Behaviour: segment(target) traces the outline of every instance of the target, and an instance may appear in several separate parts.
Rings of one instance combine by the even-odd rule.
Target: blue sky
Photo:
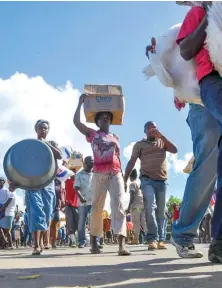
[[[47,2],[19,2],[15,3],[9,2],[0,2],[0,29],[1,41],[0,52],[1,56],[0,77],[6,80],[17,71],[32,76],[41,75],[48,84],[55,86],[63,84],[68,80],[72,82],[74,87],[81,91],[85,83],[100,83],[121,84],[125,95],[126,105],[124,124],[120,127],[113,127],[113,131],[120,136],[120,142],[122,149],[130,143],[139,140],[143,137],[143,126],[146,121],[151,120],[155,121],[162,133],[177,144],[179,150],[178,157],[183,158],[184,154],[192,151],[192,146],[190,132],[185,120],[189,109],[179,112],[173,107],[173,91],[162,86],[156,78],[146,82],[142,70],[148,62],[144,54],[145,46],[149,43],[152,36],[158,36],[172,25],[182,22],[188,8],[179,6],[172,2]],[[182,197],[186,178],[184,174],[176,174],[170,170],[169,175],[169,189],[167,193]],[[124,166],[127,160],[122,158]]]

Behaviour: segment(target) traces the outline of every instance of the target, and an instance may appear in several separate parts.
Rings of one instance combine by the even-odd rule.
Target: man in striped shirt
[[[147,228],[148,232],[147,235],[148,245],[149,243],[148,250],[162,249],[166,249],[164,242],[164,226],[166,202],[167,170],[166,151],[175,154],[177,153],[177,147],[169,140],[159,132],[155,123],[150,121],[144,125],[144,133],[146,134],[146,138],[138,142],[134,145],[131,158],[127,165],[124,180],[126,185],[129,176],[136,163],[138,157],[141,161],[141,166],[140,175],[142,192],[144,197],[144,205],[146,217]]]

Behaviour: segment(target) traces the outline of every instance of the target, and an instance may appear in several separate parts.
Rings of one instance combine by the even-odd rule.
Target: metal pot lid
[[[24,179],[26,180],[25,182],[30,181],[30,186],[29,188],[33,189],[32,184],[39,182],[39,187],[45,185],[45,183],[49,184],[55,176],[57,169],[56,170],[57,165],[52,152],[48,145],[41,141],[34,139],[27,139],[19,142],[13,145],[8,151],[5,156],[3,165],[5,173],[8,179],[18,185],[19,187],[24,188]],[[27,189],[27,184],[25,186]]]

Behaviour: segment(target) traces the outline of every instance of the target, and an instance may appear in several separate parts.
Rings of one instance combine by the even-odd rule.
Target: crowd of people
[[[49,185],[39,190],[25,191],[26,197],[27,219],[23,225],[29,228],[26,233],[32,233],[33,255],[40,255],[44,249],[50,249],[50,243],[55,248],[57,244],[57,225],[60,220],[61,211],[65,208],[66,222],[66,231],[68,238],[60,237],[67,240],[72,247],[76,247],[77,243],[76,235],[78,230],[78,245],[80,249],[87,245],[86,228],[87,224],[90,232],[91,254],[101,254],[104,236],[110,243],[118,241],[118,255],[123,256],[132,255],[125,245],[126,241],[137,244],[141,239],[141,235],[145,235],[149,250],[168,249],[165,242],[168,213],[166,209],[167,181],[168,177],[166,156],[167,152],[176,154],[178,150],[175,144],[160,132],[155,122],[149,120],[142,129],[145,134],[145,138],[135,143],[132,154],[124,173],[121,167],[119,137],[109,131],[114,117],[111,112],[104,111],[98,112],[95,116],[95,120],[98,130],[91,129],[81,122],[80,117],[81,108],[87,95],[82,94],[75,112],[73,122],[77,129],[86,137],[86,141],[91,144],[93,156],[84,158],[83,169],[79,172],[73,171],[74,175],[65,182],[65,187],[55,179]],[[175,212],[173,224],[171,243],[175,246],[178,255],[183,258],[200,258],[204,255],[197,250],[194,244],[198,229],[207,231],[204,241],[211,242],[211,235],[213,240],[209,248],[209,260],[214,263],[222,263],[222,211],[219,206],[222,195],[221,167],[222,151],[222,145],[220,140],[222,120],[222,112],[220,108],[220,100],[222,79],[211,63],[208,51],[203,44],[206,36],[205,30],[207,23],[206,12],[211,3],[191,7],[182,25],[177,40],[182,57],[187,61],[194,58],[197,65],[197,77],[200,85],[201,99],[205,106],[189,103],[189,112],[187,120],[192,135],[194,159],[193,168],[188,177],[181,207],[174,207]],[[9,183],[9,190],[4,187],[5,180],[1,178],[0,195],[0,234],[4,247],[13,247],[10,238],[13,218],[15,198],[14,193],[16,188],[13,183]],[[38,139],[45,142],[51,149],[56,160],[62,160],[62,154],[57,143],[46,140],[51,124],[46,120],[38,120],[35,127]],[[206,213],[217,182],[217,194],[214,212],[211,223],[212,229],[212,236],[210,230],[209,213]],[[110,195],[111,219],[108,217],[104,223],[103,214],[107,191]],[[146,47],[146,54],[155,52],[156,40]],[[127,191],[131,194],[127,211],[124,207],[124,198]],[[179,111],[187,104],[179,101],[175,96],[175,106]],[[134,167],[138,158],[141,163],[139,180]],[[15,240],[19,227],[18,218],[14,222]],[[131,213],[132,221],[126,219]],[[59,234],[65,233],[60,230]]]
[[[90,220],[91,200],[92,196],[90,190],[85,189],[90,187],[90,176],[93,176],[91,171],[93,164],[92,157],[89,156],[84,159],[84,168],[74,177],[66,181],[65,189],[63,189],[60,181],[55,178],[55,198],[56,202],[54,210],[51,218],[49,242],[46,242],[47,238],[43,239],[44,249],[54,249],[60,246],[69,246],[74,248],[78,245],[79,249],[90,245]],[[126,243],[132,245],[147,244],[147,229],[145,217],[145,213],[142,193],[140,187],[140,182],[137,176],[137,171],[135,168],[130,175],[131,184],[129,189],[130,193],[130,199],[128,207],[126,210],[126,226],[127,232]],[[28,218],[28,213],[26,208],[24,213],[15,208],[15,204],[13,204],[14,213],[11,213],[13,219],[8,226],[8,231],[1,227],[0,248],[5,249],[11,249],[23,247],[34,247],[35,239],[33,234],[29,231]],[[119,241],[112,228],[112,218],[107,211],[103,211],[103,234],[97,239],[99,248],[103,248],[104,244],[115,244]],[[165,242],[166,236],[168,219],[176,220],[178,215],[179,207],[175,203],[171,206],[174,210],[173,215],[165,214],[164,237]],[[69,191],[72,191],[73,199],[77,199],[75,206],[71,206]],[[72,179],[71,186],[71,190],[67,189],[67,185]],[[74,214],[70,213],[71,209],[76,209]],[[81,178],[85,173],[87,178]],[[5,179],[1,182],[5,184]]]

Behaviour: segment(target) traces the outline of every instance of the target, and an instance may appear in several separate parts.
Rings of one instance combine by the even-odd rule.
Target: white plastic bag
[[[186,102],[203,105],[200,96],[200,91],[198,83],[196,77],[196,65],[194,60],[186,61],[181,57],[179,47],[176,42],[177,37],[181,26],[181,24],[177,24],[172,27],[158,38],[155,50],[156,50],[156,54],[149,53],[150,66],[147,66],[143,71],[148,79],[155,74],[162,84],[167,87],[172,87],[174,91],[174,95],[182,102]]]
[[[73,171],[69,170],[69,169],[62,165],[58,165],[58,169],[57,172],[56,177],[60,182],[64,182],[72,176],[74,175]]]
[[[68,163],[71,157],[72,152],[72,148],[68,146],[62,146],[64,147],[60,147],[60,150],[62,154],[62,160],[66,162],[67,163]]]

